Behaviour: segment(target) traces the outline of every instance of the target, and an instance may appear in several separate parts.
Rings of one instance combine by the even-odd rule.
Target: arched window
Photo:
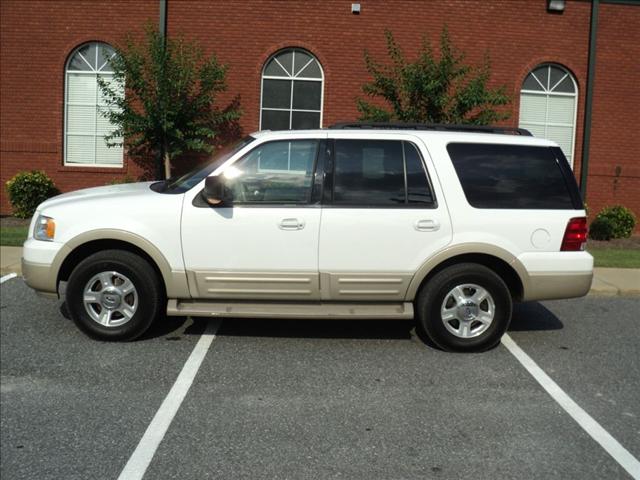
[[[322,121],[323,80],[323,71],[317,59],[309,53],[301,49],[292,48],[280,51],[269,59],[264,66],[262,78],[260,129],[279,130],[320,128]]]
[[[103,114],[108,108],[104,104],[97,81],[99,76],[108,81],[114,77],[109,62],[115,53],[112,47],[104,43],[94,42],[82,45],[71,54],[67,63],[65,75],[65,126],[64,163],[68,165],[111,166],[120,167],[123,163],[123,147],[107,147],[104,137],[112,131],[112,125]]]
[[[528,74],[523,83],[520,98],[520,110],[519,123],[520,127],[530,130],[534,135],[555,141],[561,148],[569,162],[573,167],[573,161],[577,104],[577,85],[571,73],[561,66],[553,64],[544,64],[537,67]]]

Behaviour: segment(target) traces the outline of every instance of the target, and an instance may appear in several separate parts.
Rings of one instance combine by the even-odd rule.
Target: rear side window
[[[333,205],[368,206],[415,206],[432,207],[434,203],[433,198],[422,160],[416,148],[409,142],[386,140],[335,140],[335,155],[333,197]]]
[[[575,209],[569,182],[575,183],[574,178],[567,178],[560,164],[562,159],[558,159],[551,148],[519,145],[452,143],[446,146],[469,204],[476,208],[499,209]]]

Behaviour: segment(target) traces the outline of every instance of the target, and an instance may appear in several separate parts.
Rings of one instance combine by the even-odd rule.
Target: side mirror
[[[224,177],[220,176],[210,176],[205,179],[205,186],[203,192],[204,199],[206,200],[209,205],[216,206],[222,205],[228,199],[228,195],[226,195],[226,190],[224,182]]]

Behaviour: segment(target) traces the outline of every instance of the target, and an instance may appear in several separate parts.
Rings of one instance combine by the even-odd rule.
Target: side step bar
[[[244,318],[289,318],[312,319],[412,319],[414,314],[412,302],[368,304],[346,303],[259,303],[181,300],[169,299],[167,307],[167,316],[182,316]]]

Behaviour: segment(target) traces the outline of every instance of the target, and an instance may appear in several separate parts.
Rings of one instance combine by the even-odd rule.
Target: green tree
[[[139,159],[155,159],[155,171],[158,178],[171,176],[171,161],[185,152],[210,152],[223,134],[238,129],[237,120],[240,115],[238,96],[224,109],[215,106],[216,95],[227,89],[225,79],[227,67],[219,63],[214,55],[205,56],[200,45],[181,36],[165,40],[156,29],[148,26],[144,42],[137,44],[129,34],[122,45],[115,48],[116,52],[110,61],[114,74],[112,79],[98,78],[98,83],[106,106],[101,113],[114,125],[114,130],[105,138],[109,146],[124,145],[129,156]]]
[[[370,98],[378,97],[386,101],[387,106],[380,106],[381,102],[370,103],[360,98],[356,100],[362,121],[393,121],[427,123],[464,124],[484,125],[508,118],[509,113],[497,111],[494,107],[509,104],[510,98],[506,95],[504,85],[494,89],[487,86],[490,76],[490,64],[487,53],[481,66],[472,66],[464,64],[464,54],[458,51],[452,43],[445,26],[440,37],[440,51],[438,56],[435,55],[428,41],[424,39],[417,58],[414,62],[407,61],[402,51],[390,31],[385,31],[388,55],[391,63],[383,65],[377,62],[365,51],[366,68],[373,78],[371,82],[364,84],[361,89]]]

